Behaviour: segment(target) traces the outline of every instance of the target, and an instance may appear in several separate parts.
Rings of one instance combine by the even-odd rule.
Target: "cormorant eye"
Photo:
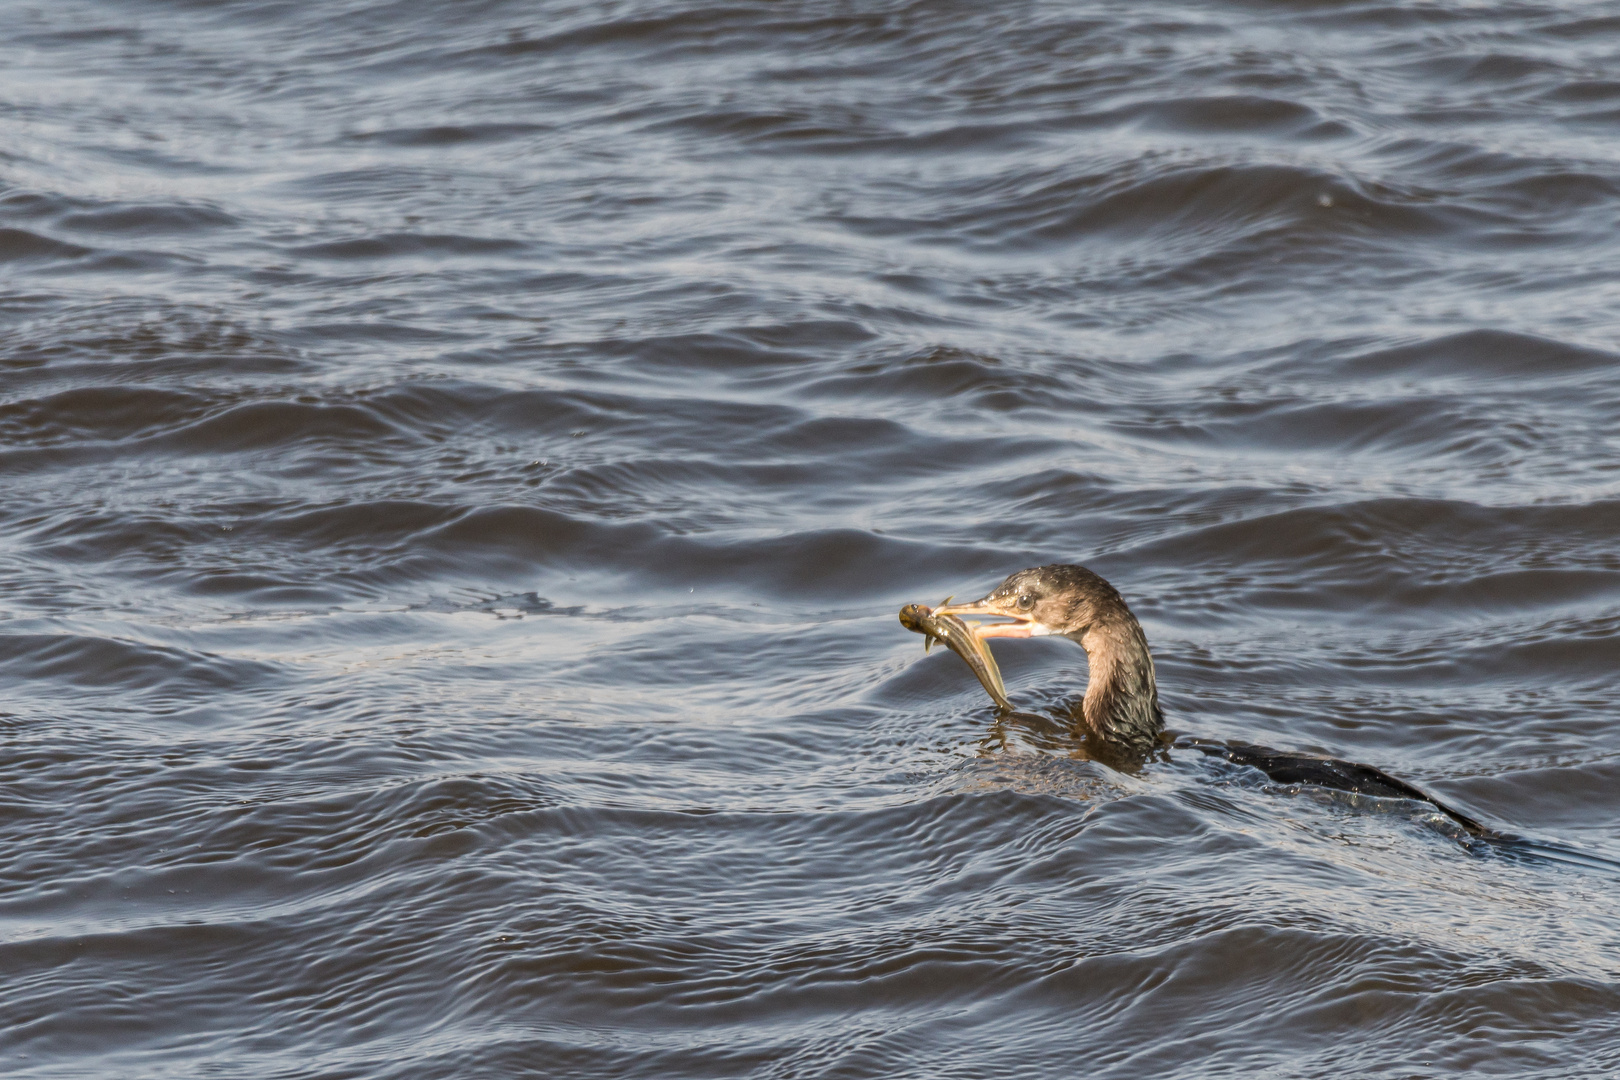
[[[1028,594],[1021,594],[1017,599],[1017,605],[1020,610],[1028,611],[1034,606],[1034,598]]]

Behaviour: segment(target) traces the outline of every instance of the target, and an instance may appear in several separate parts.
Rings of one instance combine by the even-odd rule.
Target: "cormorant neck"
[[[1110,742],[1146,747],[1156,740],[1164,724],[1158,698],[1154,666],[1142,628],[1133,615],[1126,611],[1097,622],[1075,638],[1087,652],[1089,669],[1088,684],[1082,707],[1085,721],[1092,730]]]

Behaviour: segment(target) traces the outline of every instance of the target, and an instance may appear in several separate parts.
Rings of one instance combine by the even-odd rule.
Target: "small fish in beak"
[[[912,604],[901,608],[898,621],[907,629],[925,636],[925,651],[935,639],[941,641],[964,661],[999,708],[1010,711],[1013,707],[1007,697],[1001,675],[989,647],[975,631],[986,628],[971,627],[953,614],[941,614],[945,607],[936,610],[924,605]]]

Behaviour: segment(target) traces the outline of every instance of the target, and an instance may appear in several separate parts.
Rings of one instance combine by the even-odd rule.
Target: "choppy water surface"
[[[0,673],[0,1060],[11,1077],[1255,1077],[1602,1076],[1620,1070],[1620,845],[1620,7],[1612,4],[1232,3],[69,3],[0,3]],[[997,719],[965,667],[897,626],[900,604],[977,593],[1017,567],[1081,560],[1114,581],[1145,621],[1173,729],[1372,762],[1561,857],[1468,847],[1411,803],[1354,804],[1182,754],[1128,777],[1086,760],[1063,725]],[[1015,700],[1052,712],[1084,681],[1080,650],[1050,639],[997,646]]]

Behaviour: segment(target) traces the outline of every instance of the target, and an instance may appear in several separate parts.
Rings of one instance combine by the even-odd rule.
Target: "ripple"
[[[8,262],[81,259],[93,254],[93,249],[57,240],[26,230],[11,228],[0,228],[0,261]]]

